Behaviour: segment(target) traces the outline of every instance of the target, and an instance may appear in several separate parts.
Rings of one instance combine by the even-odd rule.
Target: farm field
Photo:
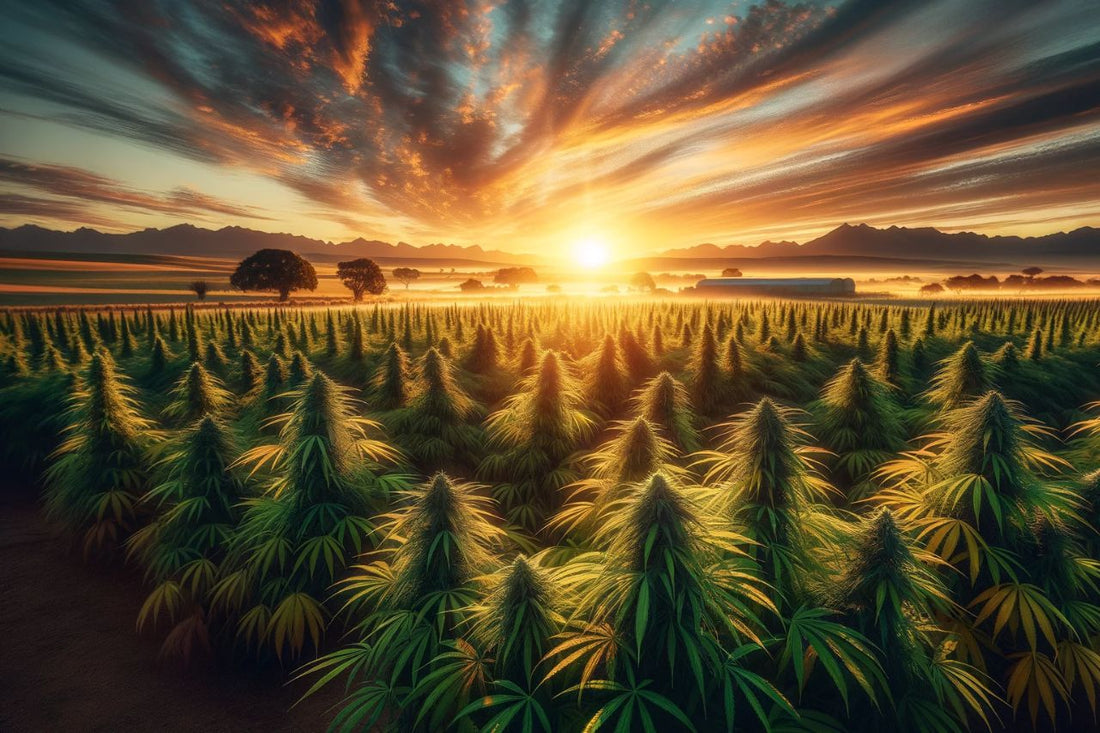
[[[198,256],[5,251],[0,250],[0,306],[41,307],[67,305],[182,305],[195,299],[188,286],[197,279],[210,282],[209,301],[230,304],[248,303],[275,297],[231,289],[229,280],[238,260]],[[391,280],[394,269],[402,267],[416,268],[421,275],[407,286],[393,279],[385,299],[428,300],[460,296],[459,284],[472,278],[491,286],[499,265],[443,260],[406,260],[390,258],[378,260]],[[480,291],[476,294],[479,299],[494,295],[505,297],[547,295],[547,286],[554,286],[557,292],[575,295],[597,295],[609,287],[606,272],[590,278],[575,270],[542,269],[542,282],[513,289],[500,287],[500,292]],[[311,257],[318,281],[316,290],[296,292],[296,301],[345,301],[349,293],[337,276],[337,256]],[[661,286],[672,289],[693,285],[702,275],[695,272],[669,272],[657,278]],[[616,291],[627,291],[629,272],[609,286]]]
[[[0,252],[0,305],[23,306],[118,304],[169,304],[186,302],[195,299],[188,286],[193,280],[201,279],[211,283],[210,300],[229,303],[256,300],[256,296],[230,289],[228,280],[238,260],[196,256],[117,254]],[[424,277],[409,287],[413,293],[449,289],[457,293],[456,285],[468,277],[477,275],[492,280],[492,268],[458,265],[443,261],[426,266]],[[299,299],[346,299],[347,291],[337,278],[335,257],[316,262],[318,286],[314,292],[298,294]],[[390,268],[411,264],[403,260],[385,265]],[[396,290],[406,290],[399,284],[395,284]]]
[[[1100,731],[1100,23],[1096,0],[1021,2],[835,0],[378,2],[359,0],[8,1],[0,4],[0,555],[0,731],[524,733],[1065,733]]]
[[[132,617],[109,627],[110,639],[135,626],[133,645],[116,644],[155,693],[217,701],[217,693],[197,683],[212,667],[241,698],[265,707],[262,724],[288,729],[501,730],[1073,730],[1094,718],[1100,674],[1100,568],[1096,527],[1100,525],[1100,370],[1100,300],[999,299],[929,302],[640,299],[259,307],[13,310],[0,313],[0,419],[7,503],[22,508],[16,487],[35,486],[56,542],[40,526],[1,548],[40,568],[49,597]],[[203,706],[174,703],[182,720],[203,726]],[[102,650],[103,669],[117,675],[121,658]],[[8,597],[7,624],[28,612]],[[261,724],[242,710],[238,729]],[[34,654],[19,661],[34,679]]]
[[[184,305],[196,299],[189,285],[198,279],[209,283],[208,302],[243,306],[276,297],[268,294],[243,292],[230,287],[229,280],[239,261],[235,258],[157,254],[115,254],[0,250],[0,306],[29,307],[107,305]],[[537,281],[512,288],[493,284],[501,265],[467,260],[382,258],[377,261],[389,283],[382,300],[437,301],[464,297],[459,285],[472,278],[488,287],[466,294],[465,299],[532,297],[625,295],[636,291],[630,279],[637,272],[652,272],[655,286],[670,294],[693,286],[701,279],[721,272],[721,261],[639,261],[597,271],[557,266],[538,266]],[[864,298],[897,298],[921,300],[920,286],[943,281],[968,267],[988,272],[990,266],[977,263],[936,263],[932,261],[913,261],[905,277],[894,274],[905,264],[897,260],[874,261],[863,258],[842,258],[830,264],[813,262],[814,274],[826,277],[853,277]],[[346,302],[349,294],[337,275],[337,255],[306,255],[317,275],[316,289],[295,291],[294,299],[305,304]],[[807,264],[794,257],[793,261],[763,260],[742,263],[747,275],[761,277],[785,277],[802,272]],[[1095,285],[1061,289],[1044,289],[1027,295],[1033,298],[1094,298],[1100,294]],[[955,297],[981,298],[1020,297],[1017,290],[967,290],[954,293]],[[1094,279],[1088,267],[1051,266],[1048,274]],[[415,268],[420,275],[407,286],[392,276],[395,268]],[[1011,268],[994,266],[991,272],[1003,278],[1013,274]]]

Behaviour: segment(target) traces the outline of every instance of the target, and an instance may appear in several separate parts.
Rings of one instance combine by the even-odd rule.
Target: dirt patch
[[[237,672],[187,673],[157,666],[158,641],[139,638],[134,631],[135,616],[146,595],[138,577],[126,570],[87,566],[52,535],[33,503],[19,501],[0,504],[0,701],[0,730],[10,733],[52,730],[93,731],[323,731],[340,693],[335,689],[292,708],[303,688],[285,687],[280,673]]]

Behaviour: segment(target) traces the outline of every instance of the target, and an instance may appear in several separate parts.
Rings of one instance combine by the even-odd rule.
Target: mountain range
[[[0,250],[23,252],[61,252],[70,253],[183,255],[239,259],[263,248],[290,249],[310,259],[335,261],[364,257],[380,260],[424,260],[495,264],[528,264],[538,261],[535,257],[484,249],[478,245],[430,244],[417,246],[404,242],[392,243],[359,238],[340,244],[298,235],[265,232],[234,226],[213,230],[182,224],[162,229],[151,228],[123,234],[107,233],[88,228],[80,228],[70,232],[52,230],[33,225],[25,225],[15,228],[0,228]]]
[[[1088,227],[1036,237],[990,236],[970,232],[946,233],[933,228],[876,227],[844,224],[822,236],[804,243],[767,241],[755,246],[702,244],[686,248],[670,250],[632,260],[662,266],[730,260],[788,260],[796,258],[872,258],[876,260],[933,261],[943,263],[990,264],[1023,266],[1052,264],[1100,269],[1100,228]],[[339,244],[297,235],[263,232],[234,226],[212,230],[185,224],[161,229],[147,229],[124,234],[104,233],[85,227],[66,233],[31,225],[0,229],[0,250],[19,252],[42,252],[187,255],[236,259],[262,248],[291,249],[311,259],[327,261],[365,257],[384,261],[405,260],[427,260],[460,263],[536,265],[543,261],[538,256],[450,244],[413,245],[405,242],[391,243],[360,238]]]
[[[889,227],[880,229],[865,224],[853,225],[845,223],[822,236],[801,244],[789,241],[774,242],[766,241],[757,246],[703,244],[684,249],[670,250],[662,253],[661,258],[782,258],[805,256],[837,256],[948,261],[991,261],[1038,264],[1048,260],[1100,260],[1100,229],[1086,226],[1074,230],[1035,237],[991,236],[970,232],[946,233],[930,227],[919,228]]]

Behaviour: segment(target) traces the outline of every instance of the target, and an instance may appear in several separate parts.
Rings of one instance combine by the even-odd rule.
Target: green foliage
[[[944,432],[929,437],[926,447],[884,467],[883,474],[896,488],[883,492],[881,501],[912,523],[927,551],[962,571],[948,578],[954,601],[965,606],[968,612],[954,611],[951,630],[957,637],[958,659],[984,669],[1000,669],[1008,702],[1017,713],[1026,704],[1033,725],[1037,725],[1040,707],[1050,723],[1059,717],[1058,702],[1068,703],[1075,676],[1067,676],[1053,663],[1054,656],[1063,644],[1072,642],[1073,623],[1060,608],[1072,609],[1078,628],[1092,628],[1096,585],[1094,564],[1085,558],[1071,528],[1080,523],[1078,496],[1043,476],[1069,467],[1063,460],[1040,448],[1039,441],[1050,438],[1050,432],[1022,416],[1020,407],[992,391],[944,415]],[[1081,685],[1090,690],[1096,677],[1087,671]],[[1072,662],[1073,675],[1082,670]]]
[[[117,547],[136,526],[138,519],[137,502],[149,485],[149,449],[156,436],[151,423],[140,415],[136,399],[136,390],[121,377],[107,349],[100,349],[93,356],[84,379],[75,384],[68,410],[63,442],[51,456],[46,475],[46,507],[50,516],[60,521],[81,543],[86,555],[106,553]]]
[[[376,376],[373,382],[373,402],[380,410],[391,410],[403,407],[407,404],[409,397],[410,366],[407,353],[395,342],[390,344],[384,356],[383,366]]]
[[[649,380],[633,399],[632,404],[634,414],[647,420],[662,431],[664,436],[671,441],[684,453],[693,452],[700,447],[700,436],[695,426],[696,419],[691,406],[686,388],[666,371]]]
[[[252,466],[252,474],[268,468],[273,472],[262,497],[249,500],[238,532],[230,546],[227,567],[214,591],[214,604],[237,621],[238,635],[244,642],[274,651],[278,655],[299,656],[307,646],[318,650],[330,612],[326,607],[330,587],[340,578],[351,557],[365,550],[375,530],[372,517],[389,492],[403,485],[402,476],[382,476],[379,461],[393,461],[397,454],[385,443],[368,436],[380,427],[374,421],[354,416],[348,392],[319,372],[291,395],[294,401],[291,411],[272,419],[281,429],[278,443],[256,447],[244,453],[238,463]]]
[[[218,416],[228,408],[231,402],[231,395],[216,377],[208,372],[200,362],[194,362],[189,369],[180,379],[171,391],[172,400],[164,411],[165,415],[176,420],[181,424],[190,424],[202,417],[209,415]]]
[[[515,394],[507,399],[502,409],[489,415],[486,421],[492,453],[482,463],[478,473],[495,483],[493,494],[504,507],[509,520],[533,533],[542,531],[545,520],[559,509],[563,500],[562,489],[577,477],[573,467],[573,454],[593,434],[595,423],[580,407],[583,402],[582,391],[555,351],[548,351],[543,355],[538,371],[523,380]]]
[[[810,435],[794,424],[794,411],[777,405],[765,397],[748,411],[721,427],[722,442],[718,450],[700,452],[699,463],[707,468],[705,481],[721,487],[714,501],[714,510],[742,529],[756,544],[750,551],[761,559],[767,579],[779,588],[799,589],[808,563],[811,544],[824,542],[816,514],[831,489],[819,475],[814,455],[818,451],[806,445]]]
[[[967,342],[953,354],[941,362],[939,371],[933,376],[933,385],[927,395],[930,400],[946,409],[956,408],[966,401],[986,392],[992,385],[990,369],[972,342]]]
[[[208,624],[211,596],[225,552],[240,519],[240,502],[245,496],[244,486],[230,466],[237,454],[236,441],[226,426],[210,414],[173,439],[159,462],[165,479],[145,495],[142,501],[156,511],[156,517],[129,539],[130,552],[147,568],[147,576],[154,586],[138,616],[138,630],[156,625],[162,615],[171,628],[162,648],[162,656],[180,656],[185,663],[200,652],[211,653]]]
[[[409,455],[424,470],[448,469],[460,466],[476,467],[483,450],[484,437],[481,430],[474,424],[482,415],[480,408],[458,383],[451,363],[436,348],[430,348],[420,360],[418,375],[408,407],[398,412],[390,419],[396,434],[406,447]]]
[[[492,546],[503,536],[483,497],[473,485],[455,482],[440,472],[423,485],[407,492],[405,506],[385,516],[380,560],[356,568],[356,573],[340,586],[346,607],[365,615],[356,628],[362,640],[351,649],[327,655],[305,669],[305,675],[320,677],[314,689],[339,676],[347,674],[349,689],[370,685],[381,679],[396,693],[402,711],[400,726],[405,729],[422,726],[437,729],[467,706],[484,678],[489,664],[471,645],[456,636],[466,626],[476,595],[476,578],[493,564]],[[343,716],[354,727],[377,718],[383,698],[372,696],[373,705],[363,705],[357,691],[350,693]],[[493,621],[485,619],[490,636]]]
[[[551,647],[554,637],[563,629],[564,619],[559,610],[562,604],[551,573],[539,564],[538,559],[518,555],[512,562],[484,581],[488,589],[486,596],[474,609],[471,634],[494,658],[494,679],[530,688],[535,681],[536,668]]]
[[[589,719],[588,727],[599,727],[608,715],[649,715],[666,726],[689,719],[687,711],[705,703],[724,673],[730,650],[760,643],[761,610],[775,610],[761,581],[754,573],[743,549],[748,541],[704,519],[705,491],[680,487],[659,472],[635,485],[619,502],[597,534],[597,543],[605,549],[600,554],[578,557],[565,568],[565,576],[578,595],[573,615],[584,620],[575,633],[567,635],[551,655],[558,660],[548,677],[579,667],[579,683],[570,689],[581,695],[586,690],[606,701]],[[779,692],[761,679],[760,690],[781,700]],[[631,713],[630,705],[642,706]],[[733,646],[723,647],[721,638]],[[604,679],[593,679],[598,671]]]
[[[856,358],[846,365],[826,384],[816,410],[819,414],[816,431],[824,446],[835,454],[828,462],[833,483],[840,489],[858,495],[864,492],[859,489],[880,465],[902,449],[904,442],[904,428],[899,418],[900,412],[887,386],[876,377]]]
[[[587,456],[589,478],[577,482],[571,486],[572,492],[567,504],[550,526],[562,525],[568,528],[573,542],[583,546],[586,538],[591,538],[606,520],[606,514],[612,511],[628,486],[663,470],[670,473],[683,472],[672,463],[678,452],[670,442],[660,436],[655,426],[643,417],[617,423],[613,426],[614,435],[605,444]]]
[[[616,414],[629,394],[629,385],[621,363],[616,342],[611,335],[606,335],[603,340],[602,347],[589,358],[584,370],[588,377],[585,384],[585,394],[590,404],[595,406],[598,412],[605,417]]]

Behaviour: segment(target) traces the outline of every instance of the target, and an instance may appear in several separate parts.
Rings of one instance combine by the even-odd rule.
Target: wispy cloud
[[[114,229],[120,225],[116,220],[94,214],[85,206],[79,203],[67,202],[49,198],[10,193],[0,193],[0,212],[21,216],[31,220],[48,220]]]
[[[1096,185],[1084,171],[1100,154],[1100,19],[1091,0],[1027,3],[981,0],[805,2],[736,2],[483,0],[403,2],[356,0],[229,2],[15,0],[6,11],[0,59],[0,106],[39,115],[222,168],[241,169],[279,182],[311,202],[310,212],[357,233],[408,232],[431,239],[482,240],[518,250],[586,221],[646,247],[809,234],[845,220],[1019,229],[1022,211],[1058,210],[1069,223],[1100,215]],[[3,178],[13,185],[105,205],[187,215],[257,216],[255,209],[202,195],[201,186],[151,195],[89,180],[70,169],[62,182],[53,168],[26,166]]]
[[[44,208],[45,201],[59,207],[58,197],[70,213],[88,209],[87,204],[105,204],[109,207],[182,216],[205,216],[215,214],[238,218],[271,219],[254,210],[234,205],[186,186],[179,187],[163,194],[158,194],[135,190],[96,173],[74,167],[50,165],[41,165],[0,158],[0,183],[15,184],[23,189],[45,194],[50,198],[31,199],[26,197],[12,200],[22,200],[23,212],[29,212],[32,200]],[[36,215],[43,215],[44,210],[35,210]],[[100,223],[110,220],[100,218]],[[77,220],[65,217],[69,221]]]

